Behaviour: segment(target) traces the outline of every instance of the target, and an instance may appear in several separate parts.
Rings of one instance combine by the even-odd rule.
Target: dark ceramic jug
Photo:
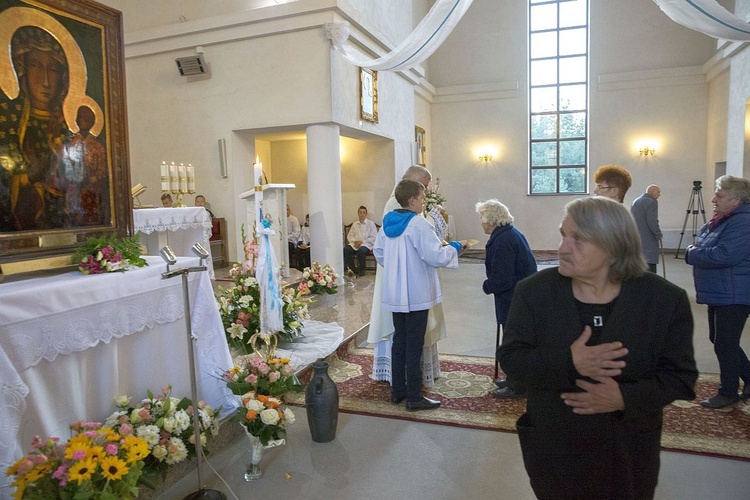
[[[338,418],[338,406],[339,398],[337,386],[329,376],[328,371],[329,364],[324,361],[315,361],[312,366],[314,372],[310,381],[307,386],[305,399],[308,422],[313,442],[326,443],[332,441],[335,437]]]

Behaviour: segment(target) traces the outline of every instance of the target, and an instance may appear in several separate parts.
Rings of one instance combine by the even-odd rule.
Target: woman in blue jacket
[[[740,338],[750,310],[750,180],[726,175],[717,179],[715,192],[711,201],[714,207],[714,217],[701,228],[695,244],[688,247],[685,257],[688,264],[693,266],[694,279],[698,304],[708,304],[709,337],[714,346],[720,369],[720,385],[716,395],[701,402],[704,407],[716,409],[733,405],[741,399],[750,399],[750,361],[740,345]],[[743,383],[742,395],[738,395],[740,377]]]

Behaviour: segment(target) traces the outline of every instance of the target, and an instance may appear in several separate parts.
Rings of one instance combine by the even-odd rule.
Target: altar
[[[0,470],[4,470],[29,450],[34,435],[69,438],[69,422],[82,419],[102,422],[115,410],[113,398],[120,395],[144,398],[148,389],[158,394],[163,386],[172,384],[174,395],[190,397],[190,380],[181,277],[161,279],[166,266],[160,257],[146,256],[149,266],[128,272],[84,276],[76,271],[49,277],[29,279],[0,285],[0,376],[3,388],[0,392]],[[217,374],[233,366],[209,277],[205,271],[188,275],[192,326],[195,343],[198,397],[215,408],[224,405],[224,413],[231,408],[230,393]],[[198,258],[179,258],[175,267],[198,265]],[[8,479],[2,474],[0,498],[7,494]]]
[[[176,256],[194,256],[191,247],[198,241],[210,254],[211,250],[209,240],[212,235],[212,219],[208,212],[202,207],[161,207],[163,208],[141,209],[133,210],[134,230],[139,233],[141,243],[146,246],[148,255],[158,255],[161,248],[168,244]],[[206,262],[210,278],[214,279],[213,259],[209,257]]]

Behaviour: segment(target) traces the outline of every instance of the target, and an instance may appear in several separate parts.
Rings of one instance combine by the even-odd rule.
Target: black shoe
[[[406,398],[406,396],[400,396],[392,395],[391,398],[391,402],[394,404],[399,404],[405,400]]]
[[[497,387],[497,388],[501,389],[509,386],[509,383],[505,380],[497,379],[496,381],[495,379],[495,384]]]
[[[521,398],[525,397],[526,393],[525,391],[511,388],[510,385],[502,388],[497,389],[492,392],[492,396],[497,398],[506,399],[514,399]]]
[[[750,397],[750,386],[749,384],[745,384],[743,388],[743,390],[740,396],[742,400],[747,401]]]
[[[712,409],[719,409],[728,407],[733,405],[741,400],[740,396],[735,394],[734,397],[729,397],[718,394],[710,398],[702,401],[699,403],[704,407]]]
[[[419,401],[415,402],[407,401],[406,406],[407,411],[417,411],[424,410],[435,409],[441,406],[441,402],[424,397]]]

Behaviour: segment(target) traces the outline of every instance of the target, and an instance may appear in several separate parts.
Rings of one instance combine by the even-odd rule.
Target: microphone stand
[[[226,500],[225,494],[217,490],[203,488],[202,469],[202,462],[203,454],[200,429],[195,364],[195,358],[193,342],[189,294],[188,277],[189,273],[207,271],[204,261],[207,253],[200,244],[193,245],[193,250],[200,258],[200,265],[193,267],[182,267],[170,270],[169,266],[177,261],[169,247],[164,247],[160,252],[161,256],[167,263],[167,269],[162,275],[162,279],[168,279],[178,276],[182,276],[182,284],[185,309],[185,319],[188,342],[188,351],[190,370],[191,395],[193,404],[193,425],[197,463],[197,472],[199,489],[184,498],[188,500],[208,499],[213,500]]]

